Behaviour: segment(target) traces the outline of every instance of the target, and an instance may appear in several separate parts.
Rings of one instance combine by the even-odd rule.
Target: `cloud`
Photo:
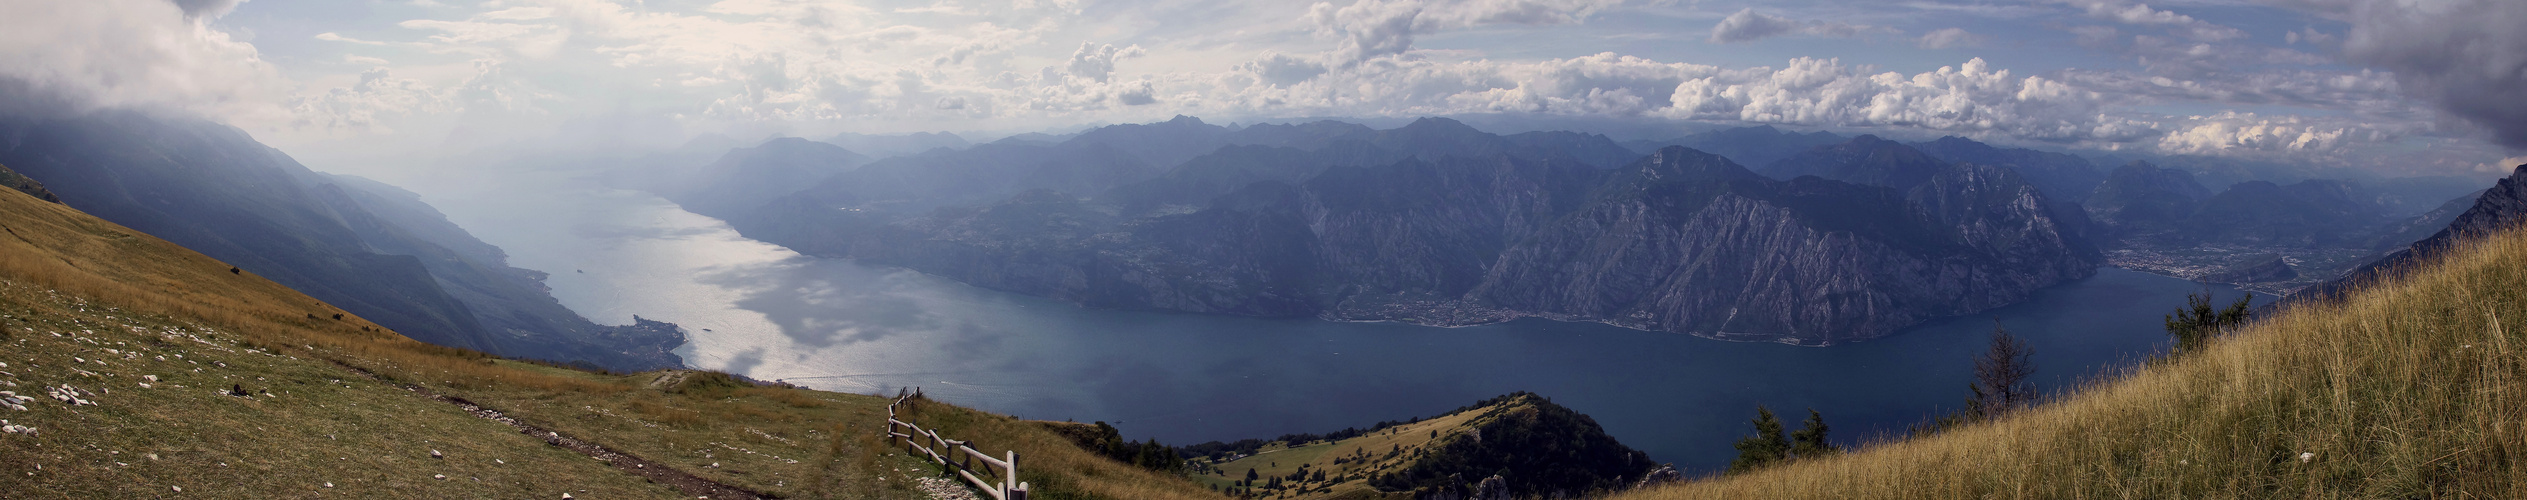
[[[1709,43],[1739,43],[1786,35],[1801,34],[1828,37],[1854,37],[1865,32],[1890,31],[1882,28],[1837,22],[1813,21],[1801,21],[1779,16],[1757,12],[1750,8],[1745,8],[1725,18],[1714,27],[1708,39]]]
[[[2496,142],[2514,149],[2527,149],[2527,29],[2527,3],[2507,0],[2434,0],[2378,1],[2346,1],[2333,7],[2350,19],[2351,28],[2340,49],[2347,60],[2392,72],[2404,92],[2435,105],[2441,110],[2487,128]]]
[[[1108,81],[1112,75],[1118,61],[1145,55],[1145,51],[1136,45],[1119,48],[1111,44],[1099,45],[1092,42],[1083,42],[1079,49],[1073,53],[1066,67],[1070,75],[1100,82]]]
[[[2080,143],[2126,143],[2156,135],[2150,124],[2106,115],[2100,108],[2102,95],[2041,76],[2014,77],[2008,70],[1993,70],[1982,58],[1913,75],[1892,72],[1876,73],[1832,59],[1797,58],[1781,69],[1757,68],[1687,81],[1676,87],[1669,115],[1679,118],[1823,126],[1916,128],[1951,133],[1984,133],[2025,139]]]
[[[1328,2],[1313,3],[1303,20],[1311,24],[1318,35],[1340,40],[1333,59],[1340,64],[1356,64],[1373,58],[1401,54],[1411,49],[1415,36],[1445,29],[1504,24],[1529,25],[1577,24],[1602,9],[1618,4],[1622,0],[1360,0],[1339,8]]]
[[[203,24],[237,6],[235,1],[92,0],[71,2],[17,2],[8,16],[0,16],[0,76],[23,81],[32,91],[49,94],[81,108],[108,107],[145,107],[220,115],[278,113],[270,106],[282,86],[276,71],[263,61],[253,46]]]
[[[1969,32],[1961,28],[1947,28],[1930,32],[1916,40],[1918,45],[1925,49],[1941,49],[1976,46],[1981,45],[1987,37]]]
[[[2089,17],[2134,25],[2154,25],[2168,27],[2173,31],[2195,41],[2210,42],[2243,38],[2247,35],[2241,30],[2215,24],[2171,11],[2154,9],[2144,3],[2125,3],[2113,0],[2084,0],[2077,3]]]

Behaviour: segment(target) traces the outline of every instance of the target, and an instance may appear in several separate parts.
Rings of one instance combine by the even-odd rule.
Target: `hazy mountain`
[[[2384,254],[2405,248],[2411,244],[2425,239],[2450,226],[2456,219],[2474,206],[2479,198],[2487,193],[2488,189],[2479,189],[2473,192],[2448,200],[2436,208],[2384,227],[2372,241],[2369,247]]]
[[[910,134],[892,135],[872,135],[852,133],[844,133],[829,137],[821,141],[844,149],[876,158],[882,158],[912,155],[940,148],[959,149],[972,146],[971,142],[956,134],[945,132],[919,132]]]
[[[2007,167],[2055,200],[2077,201],[2087,199],[2106,178],[2106,174],[2098,171],[2088,160],[2074,155],[2019,148],[1998,148],[1980,142],[1948,135],[1933,141],[1911,144],[1916,150],[1945,161]]]
[[[375,183],[320,175],[233,128],[193,120],[163,119],[132,112],[110,112],[67,118],[0,117],[0,135],[10,137],[0,161],[40,181],[72,207],[179,244],[296,289],[419,340],[515,356],[589,362],[613,368],[647,368],[680,364],[667,350],[683,342],[670,324],[600,327],[558,306],[529,271],[507,268],[497,250],[472,239],[406,191],[379,189]]]
[[[1762,166],[1767,165],[1815,147],[1841,143],[1847,138],[1829,132],[1819,131],[1806,133],[1784,132],[1768,125],[1710,131],[1664,141],[1634,141],[1623,143],[1626,147],[1645,155],[1668,146],[1682,146],[1723,156],[1742,165]]]
[[[1781,181],[1811,175],[1833,180],[1906,189],[1927,181],[1948,166],[1949,162],[1931,156],[1898,142],[1885,140],[1872,135],[1862,135],[1843,143],[1812,148],[1772,163],[1759,171],[1767,176]]]
[[[793,193],[870,162],[869,157],[829,144],[794,138],[778,138],[754,147],[731,150],[710,164],[661,179],[649,190],[697,214],[724,217],[755,208],[768,200]]]
[[[2475,196],[2473,203],[2447,225],[2426,238],[2351,271],[2332,281],[2305,289],[2291,297],[2295,300],[2310,298],[2323,298],[2347,292],[2369,281],[2388,278],[2413,266],[2425,264],[2467,241],[2505,230],[2513,230],[2527,223],[2527,165],[2520,165],[2507,177],[2496,182],[2493,187]]]
[[[2137,161],[2114,170],[2084,203],[2092,219],[2113,229],[2115,236],[2126,240],[2155,237],[2175,230],[2180,222],[2190,217],[2212,194],[2184,170],[2162,169],[2147,162]]]
[[[2381,209],[2355,192],[2355,187],[2342,181],[2313,179],[2284,186],[2264,181],[2241,182],[2204,201],[2196,211],[2182,222],[2183,238],[2194,242],[2262,246],[2325,247],[2358,246],[2367,243],[2376,229],[2387,221]]]

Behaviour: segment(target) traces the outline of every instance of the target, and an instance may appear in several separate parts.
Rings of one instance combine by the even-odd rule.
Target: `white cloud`
[[[1822,126],[1915,128],[1951,133],[1991,134],[2023,139],[2096,144],[2128,143],[2156,134],[2151,124],[2104,114],[2098,93],[2040,76],[2014,77],[2009,70],[1994,70],[1982,58],[1913,75],[1892,72],[1872,73],[1866,68],[1843,65],[1839,60],[1798,58],[1782,69],[1759,68],[1729,72],[1683,82],[1675,91],[1670,115],[1679,118]]]
[[[1816,21],[1801,21],[1779,16],[1757,12],[1750,8],[1745,8],[1725,18],[1713,28],[1707,41],[1711,43],[1739,43],[1786,35],[1800,34],[1827,37],[1853,37],[1868,32],[1879,32],[1892,31],[1883,28],[1838,22]]]
[[[1445,29],[1504,24],[1529,25],[1575,24],[1621,0],[1359,0],[1339,8],[1328,2],[1313,3],[1305,17],[1319,35],[1340,40],[1333,58],[1336,63],[1350,65],[1378,57],[1401,54],[1412,48],[1414,36]]]
[[[1136,45],[1119,48],[1111,44],[1099,45],[1092,42],[1083,42],[1079,49],[1073,53],[1066,67],[1070,75],[1100,82],[1107,82],[1115,71],[1116,63],[1122,60],[1146,55],[1145,51]]]
[[[2089,17],[2134,25],[2151,25],[2164,26],[2192,40],[2206,42],[2229,40],[2246,37],[2242,30],[2215,24],[2171,11],[2155,9],[2143,3],[2126,3],[2116,0],[2078,0],[2077,4],[2084,9]]]
[[[237,6],[235,1],[92,0],[71,2],[14,2],[8,15],[0,17],[0,77],[22,81],[36,91],[52,95],[78,107],[146,107],[237,115],[264,115],[279,111],[271,105],[281,89],[280,79],[253,46],[203,24]]]
[[[1969,32],[1961,28],[1945,28],[1928,33],[1917,39],[1918,45],[1925,49],[1942,49],[1977,46],[1981,45],[1987,37]]]

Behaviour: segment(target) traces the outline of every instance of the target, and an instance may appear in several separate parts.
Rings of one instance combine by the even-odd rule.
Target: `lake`
[[[1533,391],[1594,418],[1614,437],[1656,458],[1697,472],[1724,468],[1759,404],[1772,407],[1794,426],[1809,407],[1822,412],[1841,444],[1892,433],[1963,404],[1975,354],[1985,348],[1995,320],[2032,344],[2040,387],[2061,389],[2165,350],[2162,316],[2206,285],[2119,269],[2041,291],[2028,301],[1979,315],[1932,322],[1883,339],[1825,348],[1721,341],[1597,325],[1534,320],[1461,328],[1085,309],[1054,301],[981,289],[915,272],[800,256],[779,247],[744,239],[714,219],[687,213],[651,195],[599,186],[584,171],[516,169],[498,172],[499,185],[465,181],[478,176],[380,177],[415,190],[479,238],[508,250],[514,266],[543,270],[560,302],[601,323],[624,324],[634,315],[682,324],[692,340],[678,351],[692,365],[842,392],[892,394],[898,387],[919,386],[936,399],[1026,418],[1113,422],[1131,439],[1155,438],[1172,444],[1325,432],[1438,413],[1510,391]],[[2213,286],[2223,300],[2235,300],[2235,289]]]

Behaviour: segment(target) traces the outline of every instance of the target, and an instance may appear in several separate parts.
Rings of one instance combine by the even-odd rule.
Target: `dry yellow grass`
[[[2527,401],[2527,345],[2518,335],[2527,314],[2527,230],[2513,230],[2481,240],[2402,279],[2378,283],[2335,303],[2308,305],[2281,312],[2223,338],[2201,353],[2137,369],[2000,421],[1964,427],[1933,437],[1888,443],[1838,457],[1801,462],[1754,473],[1619,495],[1620,499],[1763,498],[2527,498]]]

